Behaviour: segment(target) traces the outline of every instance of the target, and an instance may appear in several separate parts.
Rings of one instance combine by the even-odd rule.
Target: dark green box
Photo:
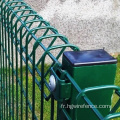
[[[114,83],[115,76],[116,70],[116,66],[117,60],[115,59],[106,52],[105,50],[101,49],[99,50],[90,50],[74,52],[75,51],[70,51],[64,52],[62,64],[64,69],[69,73],[80,87],[82,89],[89,87],[104,85],[113,85]],[[79,108],[70,109],[71,106],[77,107],[77,105],[75,105],[75,101],[76,97],[78,94],[77,90],[72,85],[71,98],[67,101],[66,106],[67,110],[72,119],[74,120],[75,115],[74,110],[74,109],[78,109],[78,113],[77,116],[78,120],[98,120],[98,119],[92,110],[83,99],[80,100],[78,106],[79,104]],[[102,90],[100,91],[95,91],[88,94],[87,95],[87,96],[91,101],[98,109],[101,113],[104,117],[105,116],[109,113],[110,109],[112,93],[114,91],[110,90]]]

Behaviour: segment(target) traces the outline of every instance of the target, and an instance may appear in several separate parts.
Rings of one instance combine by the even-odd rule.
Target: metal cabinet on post
[[[64,52],[63,57],[62,65],[65,70],[72,76],[75,81],[80,87],[82,89],[84,89],[90,87],[104,85],[113,85],[114,83],[116,71],[116,66],[117,60],[110,55],[104,50],[102,49],[98,49],[100,50],[94,50],[76,51],[68,51]],[[90,107],[96,107],[104,117],[105,116],[110,112],[111,99],[113,91],[111,90],[100,90],[91,92],[86,94],[86,95],[90,100],[93,104],[95,106],[91,106],[86,103],[84,99],[81,98],[79,102],[76,104],[75,105],[76,96],[79,94],[73,86],[71,88],[71,95],[70,99],[65,102],[67,110],[67,111],[72,119],[73,120],[76,114],[75,112],[74,114],[74,110],[77,109],[77,120],[98,120],[97,116],[94,113]]]

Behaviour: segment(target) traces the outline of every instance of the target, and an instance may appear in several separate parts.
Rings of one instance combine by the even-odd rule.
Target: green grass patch
[[[115,85],[120,86],[120,55],[118,55],[117,60],[118,61],[117,66],[116,76],[115,81]],[[112,106],[114,106],[119,99],[119,98],[114,92],[112,99]],[[120,106],[117,111],[115,112],[120,112]],[[120,120],[120,118],[116,118],[113,120]]]
[[[36,83],[35,86],[35,115],[36,115],[39,120],[40,118],[40,116],[41,112],[40,114],[41,102],[41,92],[38,86],[37,85]],[[15,117],[16,115],[16,103],[17,103],[16,99],[16,95],[18,95],[18,104],[19,118],[20,120],[21,112],[21,89],[19,84],[18,86],[18,90],[16,93],[16,78],[13,79],[15,79],[14,82],[15,80],[14,85],[14,97],[15,95],[14,99],[15,105],[14,112],[15,110]],[[48,101],[47,102],[44,98],[44,120],[48,120],[50,119],[51,107],[51,99]],[[30,103],[32,104],[32,97],[33,85],[33,81],[32,76],[30,72],[28,72],[28,98]],[[23,77],[23,87],[26,92],[26,68],[24,65],[22,69]],[[23,119],[25,119],[26,113],[25,114],[26,104],[26,97],[25,99],[24,95],[22,95],[23,97],[23,101],[22,99],[23,105],[23,109],[22,107],[23,113]],[[32,113],[28,107],[28,120],[31,120],[32,118]],[[49,96],[50,92],[44,84],[44,92],[47,96],[48,94]],[[41,81],[41,78],[37,72],[36,73],[36,77],[39,82]],[[50,65],[45,65],[44,70],[45,72],[49,69]],[[55,108],[54,117],[55,120],[57,116],[57,112]],[[18,75],[20,78],[21,70],[21,69],[18,69]],[[49,77],[50,75],[49,73],[46,77],[47,82],[49,81]],[[55,100],[55,107],[56,109],[57,107],[57,103]],[[38,66],[39,70],[41,69],[41,66]],[[31,68],[32,70],[32,66],[30,66]]]
[[[38,119],[40,119],[40,113],[41,115],[40,111],[41,105],[40,106],[41,100],[41,92],[37,85],[35,85],[35,113]],[[14,97],[15,109],[14,107],[15,113],[15,117],[16,115],[16,103],[17,103],[16,99],[16,95],[18,95],[18,104],[19,118],[21,115],[21,99],[20,101],[21,97],[21,89],[19,85],[18,86],[18,91],[16,94],[16,79],[14,78],[15,79],[14,82],[14,88],[15,92],[14,90],[15,99]],[[51,103],[50,99],[49,101],[44,100],[44,120],[48,120],[50,119],[51,107]],[[32,103],[32,88],[33,90],[32,85],[33,81],[32,80],[32,76],[29,72],[28,77],[28,98],[31,103]],[[118,55],[117,60],[118,60],[117,67],[115,82],[115,85],[120,86],[120,55]],[[23,86],[26,91],[26,68],[24,65],[22,69],[23,75]],[[120,98],[115,94],[113,94],[112,101],[112,108],[118,100]],[[25,112],[26,104],[25,106],[26,101],[25,103],[26,98],[23,95],[23,119],[25,119],[25,114],[26,116]],[[55,100],[55,102],[54,119],[56,120],[57,116],[57,103]],[[31,120],[32,118],[32,113],[29,108],[28,113],[28,120]],[[46,87],[45,86],[44,92],[48,95],[50,93]],[[40,83],[41,79],[37,72],[36,73],[36,77],[39,81]],[[50,65],[45,65],[45,72],[49,69]],[[18,69],[18,75],[20,78],[21,71],[22,70]],[[50,76],[49,73],[46,77],[47,82],[48,81]],[[120,118],[115,118],[117,119],[113,119],[116,120],[120,120]],[[119,112],[120,112],[120,108],[116,111]],[[41,69],[41,66],[38,66],[39,69]],[[11,69],[10,72],[11,74]],[[32,67],[31,68],[32,70]]]

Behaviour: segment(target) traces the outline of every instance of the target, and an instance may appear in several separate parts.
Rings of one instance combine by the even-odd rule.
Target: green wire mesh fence
[[[1,0],[1,17],[0,36],[1,38],[0,44],[1,68],[1,91],[0,95],[1,101],[0,112],[0,118],[4,120],[11,119],[39,119],[43,119],[43,111],[46,112],[44,109],[44,101],[50,101],[48,105],[50,109],[51,114],[49,115],[46,113],[47,118],[52,119],[54,118],[54,100],[51,96],[50,89],[48,83],[48,77],[50,74],[50,69],[56,62],[59,63],[58,59],[59,59],[65,49],[68,47],[74,50],[79,50],[76,46],[69,44],[69,43],[66,37],[58,33],[58,31],[54,28],[40,16],[29,6],[23,1],[17,0],[19,1],[7,1]],[[46,72],[44,69],[46,59],[52,64],[47,67]],[[37,103],[35,102],[37,98]],[[37,60],[36,58],[37,55]]]
[[[30,120],[36,120],[40,119],[41,120],[45,120],[49,119],[51,120],[55,119],[59,120],[59,113],[58,109],[60,107],[58,103],[61,101],[55,102],[55,101],[50,89],[48,78],[49,80],[51,70],[53,70],[52,67],[55,66],[55,68],[61,68],[61,57],[64,51],[67,49],[75,51],[79,51],[79,48],[69,43],[66,37],[62,35],[53,27],[39,15],[27,4],[21,0],[2,0],[0,3],[1,14],[0,17],[1,21],[0,26],[0,74],[1,72],[0,81],[0,120],[19,120],[17,119],[25,120],[23,119]],[[78,98],[82,96],[80,93],[88,91],[82,91],[79,87],[75,82],[73,78],[72,79],[68,73],[66,75],[69,79],[78,92]],[[71,119],[67,112],[65,108],[61,108],[66,117],[66,119],[71,120]],[[104,117],[100,117],[99,113],[96,109],[92,109],[98,117],[98,118],[102,120]],[[111,116],[108,116],[104,119],[113,118],[119,116],[119,113]],[[119,87],[113,86],[109,86],[109,88],[119,90]],[[85,98],[90,105],[92,103],[86,98]],[[104,87],[100,87],[97,89],[105,89]],[[95,88],[91,88],[90,90],[95,90]],[[49,65],[45,64],[49,62]]]

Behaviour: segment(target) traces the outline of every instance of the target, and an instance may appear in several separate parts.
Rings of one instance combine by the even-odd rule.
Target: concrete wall
[[[97,49],[105,47],[106,50],[111,53],[118,52],[120,52],[120,0],[23,0],[25,1],[29,4],[30,4],[32,8],[36,10],[43,18],[51,23],[51,25],[58,29],[59,33],[66,35],[70,42],[80,47],[81,50],[92,49]]]

